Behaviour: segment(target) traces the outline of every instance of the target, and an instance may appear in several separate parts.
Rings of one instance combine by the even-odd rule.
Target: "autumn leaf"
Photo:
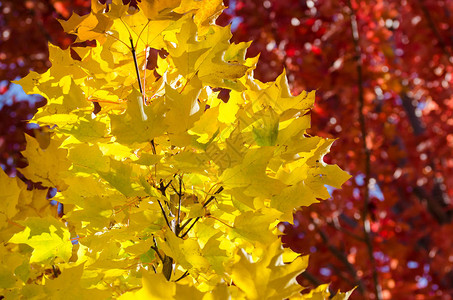
[[[243,291],[247,299],[261,299],[264,297],[268,299],[279,299],[294,296],[299,294],[299,288],[295,278],[298,274],[304,271],[308,264],[308,257],[299,257],[288,265],[284,266],[278,262],[278,257],[283,253],[278,242],[273,242],[267,249],[266,254],[261,257],[261,259],[254,263],[250,262],[250,258],[247,253],[238,252],[239,259],[238,263],[234,265],[231,276],[233,281],[238,288]]]
[[[163,116],[165,112],[165,107],[156,102],[150,106],[144,107],[144,112],[147,117],[146,121],[142,118],[142,114],[137,99],[142,96],[135,90],[128,98],[128,103],[127,108],[124,114],[111,116],[112,135],[113,133],[119,143],[128,144],[146,142],[163,133],[165,129]]]
[[[52,139],[49,145],[46,149],[41,149],[37,141],[33,138],[26,136],[27,144],[26,149],[21,153],[29,159],[29,166],[20,171],[27,177],[36,182],[42,182],[44,186],[55,187],[62,189],[68,188],[64,180],[66,174],[71,164],[67,157],[68,151],[58,147],[62,142],[55,139]]]
[[[18,211],[17,206],[19,202],[19,198],[22,190],[25,188],[24,185],[19,182],[14,178],[10,178],[5,174],[3,170],[0,173],[0,198],[2,199],[1,203],[0,214],[0,218],[2,218],[3,223],[15,216]]]
[[[25,227],[24,231],[15,234],[9,241],[9,243],[26,244],[34,249],[29,262],[42,262],[59,257],[67,262],[72,254],[72,244],[70,240],[70,235],[67,229],[62,226],[55,220],[49,219],[31,218],[22,223]]]

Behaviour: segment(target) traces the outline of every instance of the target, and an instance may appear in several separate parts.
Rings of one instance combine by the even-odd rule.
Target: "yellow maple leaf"
[[[284,299],[298,294],[302,288],[296,281],[295,277],[305,270],[308,264],[308,256],[302,257],[301,255],[289,264],[284,264],[281,260],[282,251],[280,241],[275,241],[267,247],[262,257],[256,262],[252,262],[248,254],[238,251],[239,261],[232,266],[231,278],[236,286],[246,295],[245,299]]]
[[[72,245],[69,231],[61,225],[64,225],[51,217],[43,218],[38,218],[30,218],[20,223],[25,226],[26,226],[24,230],[16,234],[8,241],[9,243],[26,244],[34,249],[30,261],[31,263],[36,262],[42,262],[52,260],[56,257],[60,257],[67,263],[72,254]]]
[[[180,32],[176,34],[176,46],[169,45],[169,52],[176,67],[183,76],[190,79],[196,74],[202,81],[215,87],[231,88],[237,90],[243,90],[244,86],[237,80],[244,75],[249,67],[237,62],[229,62],[224,60],[224,53],[229,48],[231,35],[229,27],[212,27],[213,31],[201,38],[201,40],[196,40],[197,27],[192,18],[185,18],[185,21]]]
[[[54,187],[63,190],[67,188],[67,185],[65,181],[66,176],[65,175],[71,165],[70,161],[67,159],[68,151],[58,147],[62,143],[53,137],[51,140],[49,146],[45,149],[41,149],[38,142],[33,138],[27,135],[25,135],[27,144],[26,149],[21,153],[29,160],[29,165],[21,170],[21,173],[26,177],[36,182],[42,182],[43,186]]]
[[[13,218],[18,212],[17,206],[19,201],[19,197],[21,193],[26,187],[23,183],[17,180],[17,178],[10,178],[2,169],[0,172],[0,199],[2,199],[0,202],[0,221],[1,227],[5,227],[6,223],[6,220]]]

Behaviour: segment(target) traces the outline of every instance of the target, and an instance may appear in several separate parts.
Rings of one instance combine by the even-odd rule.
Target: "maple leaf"
[[[140,94],[135,91],[128,97],[128,105],[125,113],[120,115],[111,115],[111,132],[115,135],[118,142],[121,143],[128,144],[144,142],[148,142],[157,136],[162,134],[165,129],[164,114],[166,110],[164,106],[159,103],[154,103],[149,106],[145,106],[143,111],[147,119],[143,120],[142,116],[142,111],[137,100],[141,98]]]
[[[68,158],[72,161],[74,170],[75,171],[90,173],[94,171],[104,172],[108,172],[110,169],[110,160],[104,156],[102,152],[97,145],[91,145],[84,143],[71,145],[69,152]],[[88,157],[87,153],[91,153]]]
[[[304,300],[320,300],[324,299],[329,298],[331,294],[329,290],[329,285],[327,284],[322,284],[317,287],[309,292],[308,294],[302,295],[297,295],[289,298],[292,300],[299,300],[297,299]],[[353,290],[350,291],[345,293],[337,292],[333,298],[331,299],[337,300],[341,300],[348,299],[351,294],[352,294]]]
[[[67,262],[72,254],[72,244],[70,240],[70,234],[67,229],[62,226],[57,220],[49,218],[44,219],[38,218],[29,218],[21,224],[27,227],[21,232],[17,233],[8,241],[9,243],[26,244],[34,249],[30,261],[31,263],[36,262],[42,262],[59,257]]]
[[[259,209],[261,210],[243,212],[235,218],[231,236],[233,238],[238,237],[246,240],[252,243],[259,243],[263,246],[273,242],[276,238],[270,229],[270,225],[276,221],[278,216],[277,212],[273,212],[269,209]]]
[[[110,169],[106,172],[98,171],[99,175],[105,180],[112,186],[126,196],[135,196],[144,195],[144,191],[135,179],[133,175],[133,170],[136,166],[122,162],[119,162],[113,159],[110,159]]]
[[[165,123],[168,125],[167,130],[173,143],[176,145],[184,144],[184,140],[191,139],[191,138],[187,131],[192,128],[195,122],[198,121],[203,114],[204,107],[198,103],[198,97],[201,91],[201,83],[196,77],[191,80],[191,86],[186,88],[182,93],[178,92],[168,85],[165,86],[165,98],[167,109],[168,110],[165,116]]]
[[[13,274],[9,269],[8,267],[4,266],[0,266],[0,288],[5,289],[11,288],[15,286],[16,282],[16,280]]]
[[[252,263],[248,255],[238,251],[239,260],[232,268],[231,277],[234,283],[245,295],[247,299],[278,299],[287,298],[299,294],[300,288],[296,282],[295,278],[299,273],[303,272],[308,265],[308,257],[298,257],[288,265],[284,265],[279,259],[283,252],[278,241],[268,245],[266,252],[257,262]]]
[[[175,299],[176,289],[176,284],[172,282],[168,282],[165,277],[161,274],[154,274],[150,273],[143,276],[143,288],[136,292],[130,292],[125,294],[120,297],[121,300],[134,299],[156,299],[154,300],[163,299]]]
[[[291,95],[286,75],[285,69],[274,82],[262,83],[255,81],[260,88],[247,90],[245,94],[248,99],[254,99],[253,106],[254,111],[262,110],[261,109],[263,105],[270,105],[278,114],[289,110],[294,114],[300,111],[307,110],[314,106],[315,95],[314,91],[308,93],[304,91],[299,95],[295,97]],[[287,117],[291,117],[294,115],[287,115]]]
[[[186,18],[185,22],[182,26],[182,31],[176,34],[176,39],[177,47],[169,47],[169,52],[176,67],[184,77],[190,78],[197,74],[198,78],[206,83],[216,87],[222,87],[243,90],[243,85],[236,80],[244,75],[248,67],[239,63],[223,61],[224,53],[230,45],[229,41],[231,34],[229,28],[215,27],[213,32],[201,38],[201,42],[195,39],[197,27],[191,18]]]
[[[272,110],[268,110],[264,109],[266,110],[260,111],[260,114],[255,115],[257,119],[252,125],[252,131],[255,142],[260,146],[273,146],[277,143],[279,125],[279,121],[276,114]]]
[[[0,218],[2,218],[2,224],[6,224],[6,220],[13,218],[18,212],[17,206],[19,202],[19,198],[21,191],[26,187],[14,178],[10,178],[5,174],[3,170],[0,173],[0,197],[2,200],[0,206]]]
[[[63,50],[58,47],[49,44],[49,49],[51,56],[52,67],[45,74],[31,73],[17,82],[24,87],[24,91],[28,93],[39,94],[47,99],[47,104],[44,108],[40,108],[35,118],[46,116],[51,116],[57,114],[66,114],[74,110],[92,106],[85,98],[83,91],[80,86],[76,84],[75,79],[86,76],[86,73],[78,67],[78,63],[71,58],[69,49]],[[72,73],[74,75],[67,75]]]
[[[100,12],[93,11],[89,14],[84,16],[80,16],[74,13],[67,21],[59,20],[60,23],[66,32],[77,36],[77,41],[83,41],[96,39],[97,40],[101,40],[105,39],[105,35],[106,31],[110,28],[113,23],[113,21]],[[112,11],[110,15],[113,15]]]
[[[222,0],[204,0],[200,1],[192,0],[182,0],[180,5],[173,11],[183,14],[195,10],[194,19],[195,24],[197,25],[199,34],[202,35],[206,34],[209,30],[217,17],[218,17],[225,7]]]
[[[58,115],[52,115],[51,123],[59,126],[54,130],[72,138],[76,141],[83,143],[103,142],[107,142],[110,140],[107,136],[107,127],[110,120],[104,117],[101,117],[93,119],[89,114],[80,114],[76,115],[72,114],[62,115],[61,122],[57,122],[56,117]],[[39,118],[35,121],[45,124],[49,124],[49,120],[45,118]]]
[[[273,155],[274,148],[270,147],[264,147],[262,148],[254,149],[247,152],[241,164],[227,169],[222,173],[221,180],[223,186],[227,189],[238,187],[242,187],[246,189],[245,193],[254,196],[262,195],[264,197],[277,194],[284,188],[284,184],[276,179],[269,177],[266,173],[266,168],[269,162],[269,160]]]
[[[51,280],[46,280],[45,284],[43,287],[43,291],[49,298],[56,299],[80,299],[81,296],[85,299],[90,298],[94,299],[97,298],[103,298],[111,296],[110,291],[105,290],[101,290],[94,288],[88,288],[83,286],[82,277],[84,268],[84,264],[80,264],[79,266],[76,266],[62,270],[61,275],[58,276],[58,278]]]
[[[37,182],[42,182],[44,186],[55,187],[62,189],[68,188],[64,180],[65,176],[71,164],[67,157],[67,150],[59,148],[60,142],[55,139],[51,139],[49,146],[45,149],[41,149],[38,142],[33,138],[26,135],[27,147],[22,153],[26,157],[29,159],[29,165],[21,171],[28,178]]]
[[[304,183],[298,183],[288,187],[284,189],[277,195],[272,198],[270,206],[278,210],[283,213],[279,218],[282,221],[292,222],[293,218],[293,212],[301,206],[308,206],[314,203],[320,202],[316,198],[316,196],[310,188]]]

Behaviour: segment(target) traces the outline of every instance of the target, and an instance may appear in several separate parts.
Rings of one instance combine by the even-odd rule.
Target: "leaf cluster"
[[[49,128],[48,140],[27,137],[27,147],[23,153],[30,165],[20,171],[28,178],[59,190],[53,200],[59,203],[58,215],[49,205],[43,193],[26,190],[23,184],[2,174],[0,184],[11,187],[2,189],[2,240],[2,287],[8,297],[46,298],[81,297],[167,299],[264,299],[318,299],[329,294],[326,285],[302,297],[295,277],[307,267],[308,258],[282,249],[276,224],[283,221],[291,221],[293,210],[330,197],[325,185],[339,188],[350,176],[335,165],[324,164],[323,159],[334,140],[307,135],[315,92],[291,96],[284,72],[273,82],[263,83],[252,77],[258,58],[245,58],[248,43],[230,44],[230,28],[215,25],[214,21],[224,8],[221,1],[170,0],[166,1],[142,1],[135,9],[115,0],[107,6],[93,0],[91,13],[82,17],[74,13],[68,21],[60,21],[67,32],[76,36],[78,42],[96,40],[95,47],[74,47],[65,51],[49,43],[51,68],[43,74],[32,72],[19,82],[27,93],[39,94],[47,98],[47,105],[39,109],[32,121]],[[159,52],[153,67],[149,69],[149,52]],[[221,100],[228,93],[228,101]],[[349,294],[340,294],[342,300]]]

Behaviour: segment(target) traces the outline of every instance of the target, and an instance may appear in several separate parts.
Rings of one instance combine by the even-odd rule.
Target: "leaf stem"
[[[141,36],[145,29],[151,21],[151,19],[149,19],[147,23],[144,26],[138,35],[136,44],[135,45],[136,48],[140,39],[141,40],[145,43],[146,46],[147,42],[146,44],[145,42],[141,37]]]

